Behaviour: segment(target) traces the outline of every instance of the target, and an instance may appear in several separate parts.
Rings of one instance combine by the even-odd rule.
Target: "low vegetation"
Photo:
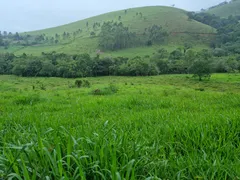
[[[220,74],[212,76],[211,81],[200,82],[185,75],[173,75],[149,77],[109,77],[78,79],[82,81],[86,80],[91,83],[91,87],[69,88],[69,84],[75,85],[76,80],[55,78],[25,78],[13,76],[0,76],[0,171],[0,178],[5,179],[129,179],[239,179],[240,175],[239,142],[240,125],[239,120],[239,82],[240,78],[239,74]],[[45,90],[40,89],[43,83]]]

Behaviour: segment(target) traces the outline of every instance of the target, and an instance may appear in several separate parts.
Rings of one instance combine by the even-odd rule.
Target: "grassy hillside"
[[[214,14],[221,17],[227,17],[231,15],[237,16],[235,15],[240,15],[240,0],[234,0],[232,1],[227,4],[222,5],[218,6],[215,7],[207,11],[209,13]]]
[[[240,74],[217,74],[209,81],[198,82],[185,75],[174,75],[150,77],[113,77],[87,78],[91,84],[91,88],[74,88],[74,79],[46,78],[24,78],[12,76],[0,76],[0,141],[1,145],[0,152],[0,179],[67,179],[71,180],[78,179],[132,179],[236,179],[240,178],[239,153],[239,134],[240,128],[239,113],[239,86]],[[105,95],[97,95],[96,92],[101,92]]]
[[[68,53],[82,53],[86,52],[92,54],[94,54],[99,49],[98,44],[98,35],[100,31],[101,27],[93,28],[94,23],[101,23],[109,21],[122,22],[125,26],[129,27],[129,31],[136,32],[140,36],[142,35],[145,29],[155,24],[163,27],[170,35],[168,42],[166,42],[165,46],[172,46],[177,44],[177,46],[186,42],[191,42],[194,44],[205,44],[199,41],[202,40],[201,35],[195,34],[176,34],[171,32],[182,32],[205,33],[212,33],[216,31],[213,28],[195,21],[189,21],[185,11],[183,10],[170,7],[154,6],[156,7],[147,7],[128,9],[125,13],[125,10],[118,11],[105,14],[83,20],[69,24],[44,30],[29,32],[25,33],[32,35],[45,34],[45,36],[49,38],[54,37],[56,33],[61,35],[65,32],[70,33],[70,38],[59,43],[55,45],[50,45],[46,44],[38,45],[30,47],[14,47],[9,49],[8,51],[18,54],[26,53],[31,54],[39,54],[42,52],[49,52],[54,51]],[[135,54],[139,48],[132,48],[130,55]],[[78,33],[74,39],[73,37],[73,33],[79,30],[80,28],[82,33]],[[90,34],[91,32],[95,32],[96,36],[91,38]],[[154,46],[154,47],[148,49],[154,49],[158,48]],[[106,55],[109,55],[109,52],[105,52]],[[122,18],[119,21],[119,16]],[[129,54],[129,49],[127,49],[128,54]],[[4,51],[1,48],[0,51]],[[123,53],[126,50],[122,50]]]

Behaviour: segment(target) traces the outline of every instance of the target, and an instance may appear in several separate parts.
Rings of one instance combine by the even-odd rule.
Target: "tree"
[[[67,37],[67,33],[65,32],[64,31],[63,36],[62,34],[64,41]]]
[[[167,50],[163,48],[162,48],[160,49],[159,49],[155,55],[154,54],[153,58],[158,59],[163,59],[168,58],[169,55]]]
[[[0,54],[0,74],[11,74],[12,69],[13,65],[14,58],[15,58],[14,54],[7,53],[5,54]]]
[[[93,37],[97,34],[96,33],[92,31],[90,34],[91,37]]]
[[[156,43],[158,44],[164,42],[165,39],[168,35],[166,31],[164,31],[162,27],[157,25],[154,25],[150,27],[149,26],[147,34],[148,36],[148,41],[151,41],[152,43]]]
[[[192,44],[188,43],[185,43],[184,46],[184,55],[187,51],[188,50],[192,48]]]
[[[168,64],[166,60],[162,59],[155,59],[151,61],[154,62],[156,67],[158,68],[160,74],[167,74],[169,70]]]
[[[128,75],[135,76],[145,76],[149,75],[150,68],[149,67],[149,61],[141,58],[141,57],[138,56],[132,59],[128,60],[127,65],[127,71]]]
[[[197,61],[196,59],[190,67],[189,70],[190,73],[194,74],[194,77],[198,77],[199,81],[203,81],[201,80],[205,77],[209,79],[210,79],[211,75],[211,71],[210,62],[208,60],[202,59],[197,59]]]
[[[0,46],[3,46],[3,39],[1,35],[0,38]]]
[[[6,38],[8,35],[7,31],[4,31],[3,34]]]
[[[172,51],[170,54],[169,59],[172,60],[180,60],[183,56],[183,54],[180,49],[179,49]]]
[[[55,35],[55,39],[58,40],[59,40],[60,37],[61,36],[56,33]]]
[[[110,75],[110,67],[111,67],[113,62],[112,61],[110,58],[106,58],[100,59],[98,55],[95,59],[93,71],[94,71],[94,75],[97,76],[103,76]]]
[[[41,71],[42,67],[42,62],[40,60],[36,59],[32,60],[28,60],[26,65],[25,74],[23,75],[28,76],[37,76],[40,71]]]
[[[215,48],[213,51],[213,55],[217,57],[221,57],[227,55],[227,52],[223,49],[219,48]]]
[[[16,40],[20,40],[20,36],[18,32],[16,32],[14,36],[15,41]]]
[[[51,62],[47,61],[46,61],[42,63],[42,67],[39,73],[39,76],[47,77],[51,77],[56,76],[56,66],[54,66]]]
[[[94,64],[89,54],[79,54],[81,55],[76,55],[74,58],[74,59],[76,62],[76,68],[82,78],[83,77],[92,76],[93,74],[93,68]]]
[[[193,63],[196,58],[196,53],[192,50],[190,50],[186,52],[184,58],[185,65],[188,67],[190,67],[192,63]]]
[[[135,33],[129,32],[129,31],[128,27],[124,27],[122,23],[106,22],[102,25],[101,30],[101,31],[99,35],[99,44],[100,48],[102,48],[106,50],[114,50],[123,49],[128,47],[132,47],[137,44],[137,38]]]

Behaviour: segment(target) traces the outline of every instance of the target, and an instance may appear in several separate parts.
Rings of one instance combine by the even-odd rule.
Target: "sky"
[[[0,0],[1,7],[0,16],[0,31],[20,32],[24,32],[48,28],[57,26],[73,22],[93,16],[112,11],[136,7],[161,5],[168,6],[172,6],[174,3],[175,7],[176,7],[190,11],[198,11],[203,8],[205,9],[212,6],[224,1],[225,0],[121,0],[119,1],[109,0],[45,0]]]

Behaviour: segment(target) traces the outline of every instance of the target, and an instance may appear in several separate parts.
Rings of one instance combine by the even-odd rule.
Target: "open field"
[[[0,178],[27,179],[163,179],[240,179],[240,171],[240,74],[218,74],[212,76],[211,80],[202,82],[192,79],[190,75],[172,75],[149,77],[100,77],[87,79],[91,84],[91,88],[79,88],[73,87],[75,79],[49,78],[25,78],[13,76],[0,76]]]
[[[156,53],[159,49],[163,48],[167,50],[168,52],[172,52],[178,48],[183,47],[182,45],[177,45],[172,43],[169,44],[160,45],[156,45],[149,47],[141,47],[131,48],[115,51],[102,51],[101,57],[122,57],[133,58],[137,56],[143,57],[148,56],[152,57],[151,56]],[[90,54],[93,58],[94,56],[95,58],[98,47],[95,47],[95,50],[89,51],[86,49],[82,51],[80,51],[76,49],[74,50],[70,48],[72,47],[65,47],[60,45],[58,46],[49,46],[46,51],[46,46],[30,47],[24,47],[26,48],[18,47],[12,47],[7,50],[5,50],[2,48],[0,48],[0,53],[8,52],[10,53],[14,53],[14,55],[19,56],[26,52],[28,52],[28,54],[36,56],[39,56],[43,53],[41,52],[50,53],[56,50],[59,53],[73,54],[86,53]],[[202,45],[198,44],[200,45],[194,45],[192,49],[197,52],[201,51],[203,49],[208,49],[210,48],[206,45]],[[57,48],[57,49],[54,48],[58,47]]]

